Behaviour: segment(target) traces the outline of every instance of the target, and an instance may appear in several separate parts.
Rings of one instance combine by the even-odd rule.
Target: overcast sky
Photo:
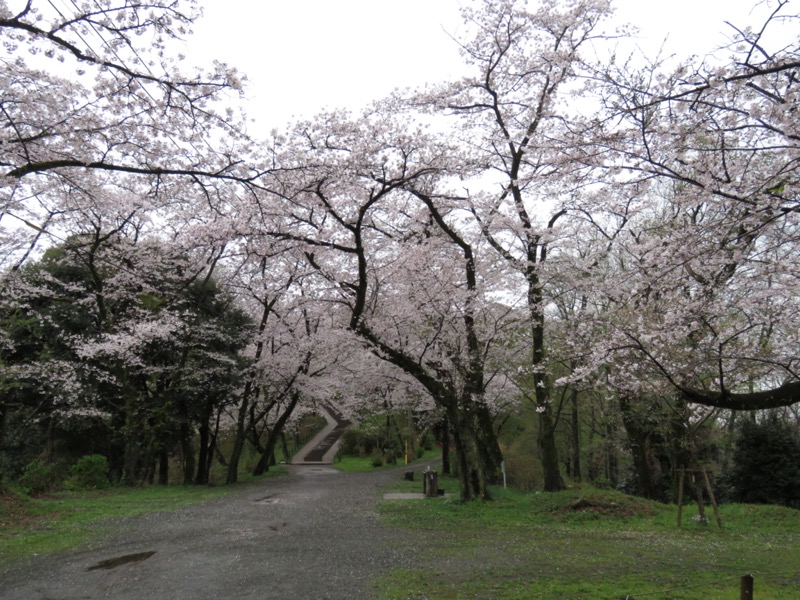
[[[256,121],[253,133],[264,135],[274,127],[281,128],[294,118],[309,117],[324,108],[345,108],[357,109],[399,87],[414,87],[455,77],[462,67],[456,44],[448,35],[458,38],[461,27],[459,6],[471,0],[202,0],[206,16],[197,24],[187,49],[193,63],[207,63],[216,58],[237,67],[248,76],[248,114]],[[668,3],[639,0],[616,0],[618,21],[636,24],[640,31],[639,43],[646,52],[654,53],[666,37],[669,50],[679,54],[701,53],[723,42],[732,30],[723,23],[727,19],[738,25],[751,22],[750,11],[758,0],[672,0]]]

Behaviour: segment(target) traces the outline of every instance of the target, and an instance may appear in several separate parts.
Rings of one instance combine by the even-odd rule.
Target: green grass
[[[139,488],[112,488],[104,490],[79,492],[63,492],[38,498],[16,495],[0,496],[0,571],[5,570],[12,562],[29,556],[72,549],[112,531],[115,520],[147,513],[169,511],[189,505],[203,502],[238,491],[256,478],[244,477],[241,484],[230,486],[150,486]],[[272,468],[266,476],[277,476],[285,472],[285,468]]]
[[[755,597],[761,600],[781,600],[797,597],[800,586],[800,512],[780,507],[731,505],[721,507],[723,531],[714,524],[702,525],[692,519],[697,507],[684,509],[684,528],[676,528],[676,508],[608,491],[579,488],[555,494],[527,493],[494,489],[495,502],[461,504],[454,500],[384,501],[380,507],[384,523],[424,533],[425,543],[419,547],[419,563],[424,566],[414,570],[395,569],[376,583],[379,599],[438,599],[486,598],[509,599],[615,599],[629,595],[639,599],[738,600],[740,576],[751,573],[755,576]],[[453,480],[443,479],[443,486],[457,494]],[[400,491],[408,484],[392,487]]]
[[[347,472],[372,472],[387,469],[394,469],[405,466],[419,470],[429,464],[435,469],[441,462],[441,453],[437,452],[429,451],[420,458],[406,465],[403,464],[402,458],[395,464],[385,463],[379,467],[372,466],[372,457],[341,456],[337,458],[333,465],[336,469]]]

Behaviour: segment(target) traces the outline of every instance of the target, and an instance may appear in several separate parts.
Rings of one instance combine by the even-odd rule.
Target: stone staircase
[[[320,406],[320,412],[327,421],[327,425],[293,457],[292,464],[299,465],[317,465],[332,464],[338,448],[338,442],[345,431],[352,423],[346,419],[331,405]]]

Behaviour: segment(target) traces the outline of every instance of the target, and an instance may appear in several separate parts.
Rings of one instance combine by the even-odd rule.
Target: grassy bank
[[[372,457],[342,456],[338,457],[333,465],[336,469],[347,472],[371,472],[388,469],[395,469],[405,467],[419,472],[428,465],[435,469],[440,468],[441,462],[441,452],[429,452],[421,457],[406,465],[402,460],[398,461],[394,464],[385,462],[378,466],[374,466]]]
[[[495,502],[462,505],[449,499],[417,501],[386,501],[381,504],[382,518],[388,524],[425,533],[417,558],[424,567],[416,570],[395,569],[377,583],[379,599],[450,599],[481,598],[508,599],[615,599],[629,595],[638,599],[739,600],[739,578],[747,573],[755,576],[755,597],[761,600],[783,600],[797,596],[800,585],[800,512],[782,507],[731,505],[720,507],[724,529],[692,520],[696,506],[684,511],[684,528],[676,528],[676,508],[612,492],[584,488],[555,494],[525,493],[495,489]],[[457,496],[453,480],[444,480],[442,484]]]
[[[121,487],[95,491],[75,492],[64,492],[36,498],[19,495],[0,496],[0,572],[19,559],[34,555],[76,548],[94,538],[101,537],[112,530],[115,520],[147,513],[169,511],[189,505],[206,501],[241,490],[247,485],[246,481],[232,486],[187,486],[179,485],[133,488]],[[285,469],[271,469],[267,476],[280,475]]]

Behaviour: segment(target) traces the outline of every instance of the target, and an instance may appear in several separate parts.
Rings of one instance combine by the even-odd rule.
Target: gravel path
[[[396,470],[362,474],[346,474],[325,466],[293,466],[289,476],[265,481],[262,485],[213,501],[172,512],[153,514],[121,521],[118,532],[94,544],[92,549],[30,559],[0,577],[0,598],[33,600],[122,599],[225,599],[230,598],[331,599],[367,599],[376,596],[368,582],[377,575],[393,567],[408,566],[414,556],[411,535],[381,527],[377,521],[376,507],[380,486],[401,474]]]

